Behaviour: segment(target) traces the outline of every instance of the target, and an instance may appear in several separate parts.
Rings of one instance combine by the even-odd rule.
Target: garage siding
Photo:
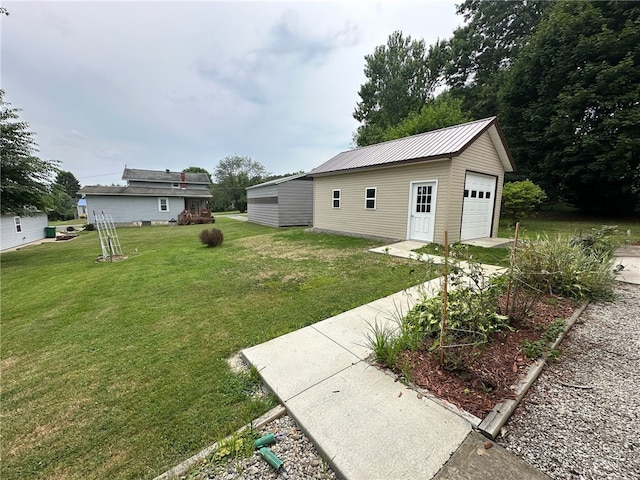
[[[449,188],[449,170],[451,163],[450,158],[409,165],[325,176],[315,176],[314,181],[314,194],[313,199],[315,206],[313,223],[315,228],[355,234],[403,240],[407,238],[407,233],[411,182],[438,180],[435,226],[436,235],[433,241],[442,242],[446,214],[445,209]],[[376,187],[376,210],[365,210],[365,189],[369,187]],[[337,209],[332,208],[332,191],[336,189],[341,189],[341,207]]]
[[[459,156],[453,159],[451,191],[449,195],[449,220],[448,225],[450,241],[458,241],[460,238],[464,188],[466,172],[472,172],[495,176],[497,178],[492,229],[491,236],[497,236],[498,230],[498,221],[500,214],[501,195],[504,178],[504,168],[501,164],[494,145],[491,139],[489,130],[482,135]],[[495,125],[489,128],[495,130]]]

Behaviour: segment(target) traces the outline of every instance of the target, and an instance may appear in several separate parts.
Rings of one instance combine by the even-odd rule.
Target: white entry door
[[[467,173],[465,181],[462,220],[460,240],[467,240],[479,238],[490,237],[494,208],[496,185],[496,177],[472,173]]]
[[[436,191],[436,182],[417,182],[412,184],[410,220],[410,239],[419,241],[432,242],[434,237],[434,231]]]

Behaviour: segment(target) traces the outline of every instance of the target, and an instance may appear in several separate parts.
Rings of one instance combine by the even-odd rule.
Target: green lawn
[[[605,225],[610,226],[617,226],[619,231],[618,240],[625,242],[640,243],[640,218],[599,218],[590,217],[579,212],[559,210],[553,211],[541,211],[535,218],[527,218],[520,222],[520,237],[534,239],[537,235],[542,234],[554,235],[558,234],[567,235],[582,235],[590,233],[594,228],[598,229]],[[512,238],[515,230],[509,222],[503,219],[500,223],[499,237]],[[626,235],[629,230],[631,235]]]
[[[208,225],[126,228],[117,230],[127,260],[111,263],[96,263],[100,250],[97,232],[83,232],[76,240],[43,244],[1,254],[2,300],[0,351],[2,374],[1,424],[2,434],[0,479],[64,478],[68,479],[151,478],[240,427],[272,406],[273,400],[251,400],[238,386],[225,361],[237,350],[251,346],[400,290],[425,279],[411,272],[405,260],[367,253],[366,249],[380,244],[371,240],[307,233],[300,229],[279,230],[220,217],[215,226],[224,231],[224,246],[212,249],[201,246],[197,233]]]

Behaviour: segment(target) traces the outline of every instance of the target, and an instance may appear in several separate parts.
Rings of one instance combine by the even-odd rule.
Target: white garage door
[[[462,220],[461,233],[461,240],[467,240],[491,236],[491,229],[494,207],[494,203],[496,187],[496,178],[489,176],[477,174],[467,173],[465,183]]]

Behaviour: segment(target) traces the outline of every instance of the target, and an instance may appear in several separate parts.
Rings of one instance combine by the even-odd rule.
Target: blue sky
[[[36,132],[40,158],[61,161],[61,168],[71,172],[85,185],[121,183],[123,167],[178,171],[194,165],[212,172],[222,158],[233,154],[248,155],[275,174],[309,170],[348,148],[358,124],[352,117],[364,75],[364,56],[383,44],[394,29],[433,44],[437,38],[448,38],[461,22],[453,1],[397,1],[311,2],[214,2],[132,2],[2,1],[11,14],[1,21],[1,88],[5,90],[5,100],[22,109],[21,117]]]

